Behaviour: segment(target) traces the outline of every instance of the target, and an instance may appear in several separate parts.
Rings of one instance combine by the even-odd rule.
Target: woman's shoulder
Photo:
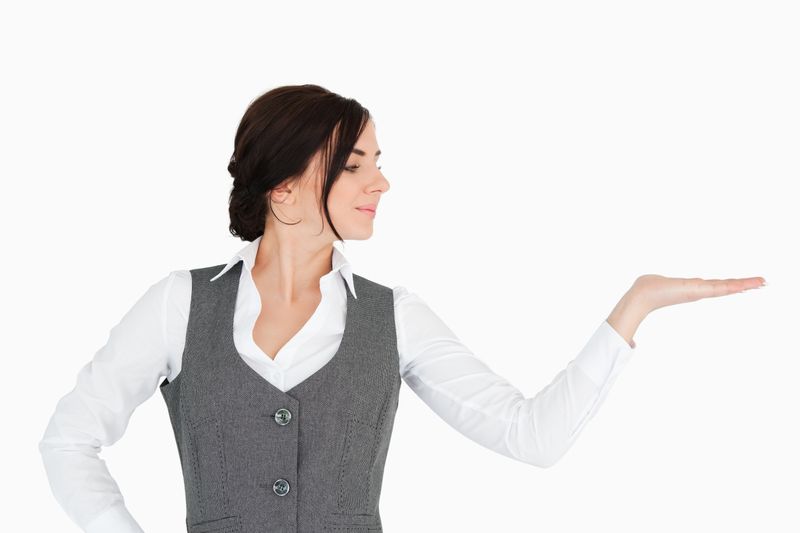
[[[396,305],[399,302],[409,298],[413,294],[406,286],[402,285],[393,285],[392,289],[394,296],[395,301]]]
[[[167,284],[168,290],[165,298],[172,300],[176,299],[180,300],[184,299],[183,296],[191,294],[192,278],[191,270],[187,269],[178,269],[170,272],[167,277],[169,281]]]
[[[188,318],[188,310],[191,297],[192,283],[191,271],[187,269],[177,269],[168,272],[150,286],[146,295],[155,314],[161,317],[161,321],[165,330],[182,323]]]
[[[421,298],[419,294],[411,290],[406,285],[393,285],[392,290],[394,297],[394,303],[396,311],[406,314],[414,312],[427,312],[429,308],[426,302]]]
[[[208,266],[204,266],[192,268],[175,269],[169,272],[160,282],[164,284],[169,296],[174,292],[179,297],[191,291],[193,274],[197,276],[205,275],[209,278],[219,273],[226,264],[222,263]]]

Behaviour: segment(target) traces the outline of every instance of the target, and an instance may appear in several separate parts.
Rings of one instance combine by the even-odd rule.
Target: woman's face
[[[382,196],[390,187],[378,164],[380,152],[375,133],[374,123],[370,120],[356,143],[347,161],[345,169],[331,188],[328,204],[331,218],[339,233],[346,239],[360,240],[367,239],[372,235],[374,218],[379,210],[378,205]]]
[[[333,185],[329,194],[328,203],[331,219],[342,238],[348,240],[365,240],[372,235],[374,218],[377,213],[381,195],[389,189],[389,184],[378,165],[379,149],[376,138],[374,124],[370,119],[355,145],[340,176]],[[336,239],[319,205],[324,177],[320,151],[309,166],[307,173],[296,183],[278,187],[272,193],[273,208],[278,217],[286,223],[302,221],[294,227],[304,226],[316,236],[324,224],[324,234]],[[292,192],[287,194],[287,187]]]

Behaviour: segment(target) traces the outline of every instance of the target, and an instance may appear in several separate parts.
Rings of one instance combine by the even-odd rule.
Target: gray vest
[[[225,264],[192,270],[191,304],[181,371],[171,383],[165,378],[158,388],[166,402],[179,453],[185,489],[187,531],[191,533],[382,532],[379,503],[384,468],[399,399],[400,379],[392,289],[354,274],[355,298],[347,287],[346,327],[336,355],[310,377],[284,393],[262,377],[243,360],[233,345],[233,320],[242,261],[214,281],[209,281]]]

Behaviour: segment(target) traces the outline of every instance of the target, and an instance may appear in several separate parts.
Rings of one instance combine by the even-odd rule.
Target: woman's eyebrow
[[[353,148],[352,152],[356,153],[357,155],[364,156],[366,155],[365,151],[362,150],[357,148]],[[381,150],[377,150],[375,153],[375,156],[379,156],[381,154]]]

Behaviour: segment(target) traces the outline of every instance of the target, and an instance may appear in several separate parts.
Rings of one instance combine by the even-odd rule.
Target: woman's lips
[[[355,208],[358,210],[371,216],[371,217],[375,217],[375,210],[370,209],[366,208]]]

